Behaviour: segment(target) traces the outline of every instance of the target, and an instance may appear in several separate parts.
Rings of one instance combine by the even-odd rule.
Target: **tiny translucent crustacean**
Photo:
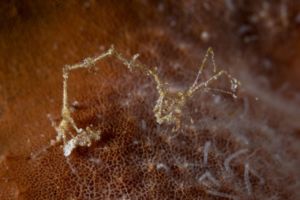
[[[69,73],[74,70],[81,68],[89,68],[94,66],[99,61],[109,57],[113,57],[122,62],[131,72],[135,69],[138,69],[147,75],[153,78],[156,84],[156,89],[159,95],[159,96],[153,109],[154,115],[158,124],[175,124],[175,130],[180,129],[180,121],[182,114],[182,109],[186,103],[187,100],[192,97],[195,92],[202,88],[232,95],[235,99],[235,93],[238,86],[240,84],[238,80],[234,78],[225,70],[217,71],[214,59],[214,54],[212,48],[209,48],[203,60],[194,83],[185,91],[172,92],[166,85],[166,83],[162,82],[158,75],[157,68],[151,68],[137,61],[138,56],[140,55],[136,54],[131,59],[127,59],[112,46],[111,48],[102,54],[94,58],[87,58],[83,60],[83,62],[73,65],[66,65],[63,69],[63,103],[61,113],[62,118],[58,126],[54,122],[52,124],[56,130],[57,134],[56,140],[51,141],[51,145],[54,145],[58,143],[63,143],[64,154],[67,158],[77,146],[84,146],[89,147],[93,141],[97,141],[101,139],[101,130],[93,130],[90,125],[84,129],[78,128],[70,113],[70,108],[68,104],[67,82],[68,82]],[[212,82],[219,79],[223,75],[227,76],[231,84],[231,91],[208,87]],[[213,63],[213,75],[205,81],[199,82],[200,76],[203,72],[206,62],[210,55]],[[72,130],[75,131],[76,136],[72,134]]]

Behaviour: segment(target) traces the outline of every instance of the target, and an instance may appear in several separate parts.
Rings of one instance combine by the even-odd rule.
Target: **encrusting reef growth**
[[[243,1],[219,0],[192,0],[160,1],[156,0],[110,1],[103,0],[49,1],[0,1],[0,200],[118,200],[159,200],[163,199],[194,200],[218,200],[222,199],[245,200],[292,200],[299,199],[300,110],[299,85],[300,41],[300,2],[291,0],[274,1],[264,0]]]

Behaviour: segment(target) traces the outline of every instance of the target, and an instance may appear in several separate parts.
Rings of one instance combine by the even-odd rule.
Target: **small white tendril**
[[[243,149],[239,150],[236,152],[232,154],[225,159],[224,164],[225,169],[227,172],[231,172],[230,166],[230,162],[234,159],[243,154],[247,153],[249,151],[246,149]]]
[[[255,177],[259,179],[259,184],[261,185],[265,183],[264,179],[260,176],[259,176],[257,172],[251,168],[249,163],[247,162],[246,161],[244,168],[245,168],[244,171],[244,181],[247,192],[247,193],[249,196],[252,195],[252,188],[250,180],[250,173],[255,176]]]
[[[239,200],[239,198],[235,196],[220,192],[211,190],[206,190],[206,193],[219,197],[226,198],[226,199]]]
[[[209,149],[211,145],[211,142],[209,141],[207,141],[204,146],[204,150],[203,154],[204,152],[203,160],[205,167],[207,165],[208,161],[208,157]]]
[[[249,178],[249,163],[246,163],[245,165],[244,176],[245,188],[246,186],[247,194],[250,196],[252,193],[252,188]]]
[[[206,182],[204,181],[206,180],[210,181],[214,185],[218,187],[220,186],[220,184],[218,180],[208,171],[206,171],[202,176],[198,178],[198,181],[203,184],[207,186],[208,186]]]

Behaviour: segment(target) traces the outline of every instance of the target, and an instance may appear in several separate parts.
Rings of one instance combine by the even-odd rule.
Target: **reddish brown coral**
[[[56,2],[47,4],[42,1],[11,2],[1,7],[0,53],[2,57],[0,64],[0,124],[0,199],[7,199],[239,199],[299,199],[299,173],[296,168],[299,164],[299,97],[297,77],[297,51],[299,44],[296,36],[299,31],[297,19],[297,3],[290,1],[272,4],[267,1],[254,1],[248,5],[240,2],[224,1],[194,1],[159,2],[153,1],[80,1],[69,3]],[[198,67],[208,46],[213,46],[216,51],[216,60],[220,68],[230,70],[243,84],[237,100],[225,95],[212,92],[199,92],[188,101],[183,111],[182,127],[174,133],[171,125],[157,125],[152,111],[158,96],[152,79],[139,72],[131,73],[113,58],[97,64],[95,70],[79,70],[71,74],[69,85],[69,95],[73,111],[72,115],[79,127],[92,126],[103,133],[101,139],[90,147],[77,148],[67,159],[59,145],[48,148],[49,141],[55,137],[56,133],[46,115],[50,114],[58,123],[60,116],[62,83],[61,68],[66,64],[72,64],[86,57],[100,53],[111,44],[115,44],[117,49],[129,57],[137,53],[141,54],[139,60],[151,67],[158,66],[160,76],[175,88],[188,88],[195,78]],[[216,85],[226,88],[226,81],[221,79]],[[283,82],[288,86],[279,90]],[[294,49],[292,54],[284,49]],[[284,37],[288,41],[281,46]]]

